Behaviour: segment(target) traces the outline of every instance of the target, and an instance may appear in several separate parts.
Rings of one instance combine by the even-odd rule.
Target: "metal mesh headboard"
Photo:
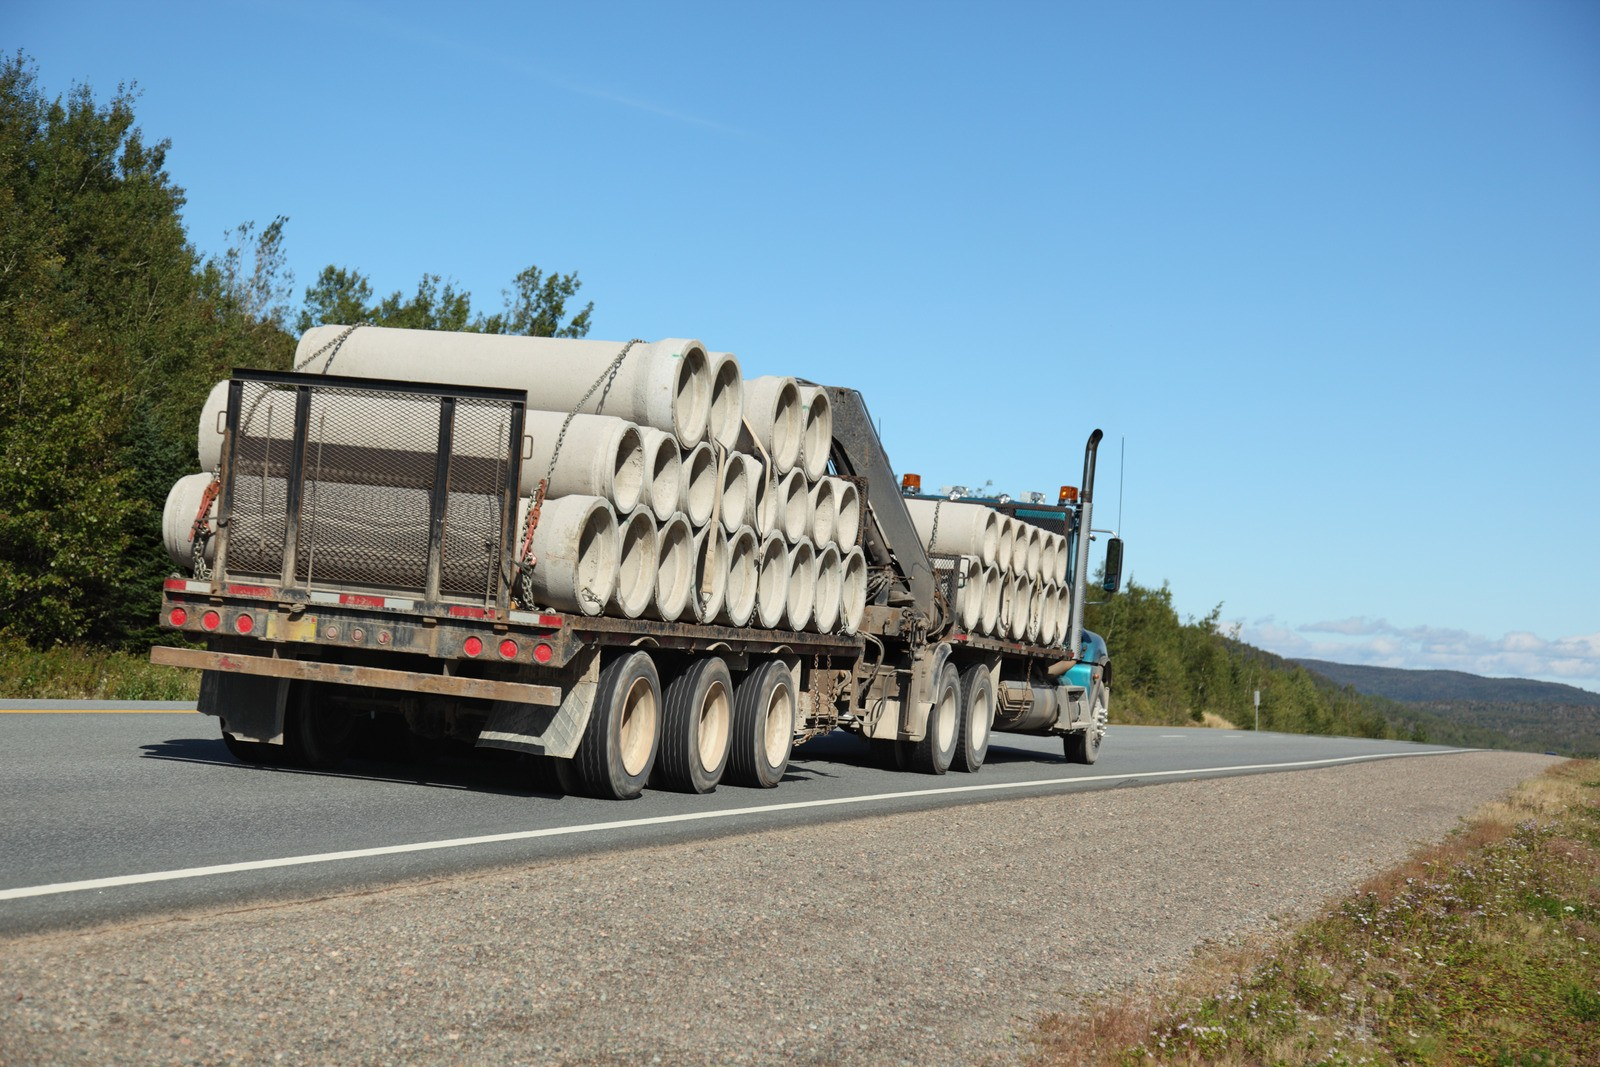
[[[469,599],[504,608],[510,592],[509,560],[515,533],[525,393],[296,374],[240,372],[230,384],[222,509],[226,516],[225,566],[230,574],[275,578],[287,587],[356,585],[411,592],[430,602],[442,597]]]

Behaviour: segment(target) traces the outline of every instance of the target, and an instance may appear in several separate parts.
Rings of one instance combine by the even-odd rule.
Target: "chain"
[[[565,419],[559,432],[546,475],[547,481],[552,477],[558,457],[571,422],[581,411],[601,385],[605,383],[607,393],[624,359],[634,345],[644,343],[642,339],[634,338],[625,343],[621,350],[611,363],[599,376]],[[605,396],[602,395],[601,405],[596,406],[603,406]]]
[[[533,540],[548,487],[551,483],[558,458],[571,423],[602,385],[609,389],[622,363],[634,345],[644,343],[642,339],[634,338],[625,343],[615,358],[597,378],[563,421],[555,443],[545,477],[540,482],[530,509],[522,539],[522,547],[519,557],[518,589],[524,608],[533,605],[532,571],[537,562],[531,551]],[[603,602],[590,590],[584,587],[579,595],[589,603],[598,605]],[[601,406],[605,402],[602,393]]]
[[[943,501],[942,497],[936,504],[934,513],[933,522],[928,543],[928,551],[933,552],[937,551],[937,537]]]
[[[338,335],[293,367],[294,371],[301,371],[326,352],[332,351],[321,373],[326,374],[344,342],[352,333],[362,325],[358,323],[344,328]]]
[[[208,514],[220,491],[221,485],[219,472],[213,472],[213,476],[202,496],[195,519],[191,527],[192,567],[194,577],[198,580],[206,580],[212,577],[213,571],[205,560],[205,547],[211,536],[208,518]]]

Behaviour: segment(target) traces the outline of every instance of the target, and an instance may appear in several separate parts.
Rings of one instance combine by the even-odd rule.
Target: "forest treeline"
[[[135,658],[154,642],[161,581],[172,569],[161,542],[162,507],[172,482],[195,469],[196,418],[209,388],[238,368],[288,369],[298,331],[327,322],[577,337],[587,334],[594,305],[577,306],[578,276],[529,267],[514,278],[499,311],[475,310],[470,296],[436,274],[423,275],[414,292],[380,295],[360,270],[329,264],[297,298],[284,254],[288,219],[241,224],[224,236],[224,251],[208,257],[192,242],[183,222],[184,191],[166,170],[168,141],[147,139],[134,120],[135,94],[124,88],[102,104],[85,85],[53,98],[41,90],[30,62],[21,53],[0,61],[0,453],[0,662],[10,696],[67,695],[49,681],[78,671],[80,695],[117,695],[92,690],[119,650]],[[1090,609],[1089,625],[1110,640],[1116,673],[1114,712],[1119,721],[1196,722],[1207,712],[1249,726],[1252,691],[1261,689],[1263,729],[1452,740],[1448,723],[1403,717],[1395,706],[1323,683],[1304,670],[1217,633],[1218,614],[1181,623],[1168,591],[1131,584],[1124,594]],[[139,696],[155,685],[147,667],[135,671]]]
[[[1171,588],[1142,586],[1130,579],[1122,593],[1088,607],[1085,625],[1106,639],[1113,661],[1113,721],[1178,725],[1200,724],[1210,714],[1246,730],[1255,727],[1254,693],[1260,691],[1260,729],[1272,731],[1400,739],[1482,747],[1515,747],[1504,734],[1341,686],[1286,659],[1245,643],[1220,628],[1221,605],[1204,617],[1182,620],[1173,606]]]

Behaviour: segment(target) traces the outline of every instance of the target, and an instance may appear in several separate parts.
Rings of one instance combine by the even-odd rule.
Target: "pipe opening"
[[[627,618],[638,618],[648,605],[654,592],[658,562],[657,534],[655,524],[648,509],[641,508],[629,514],[620,527],[620,543],[617,586],[612,599],[613,605]]]
[[[859,492],[854,484],[838,478],[835,482],[836,511],[834,540],[840,547],[842,552],[846,552],[857,545],[860,539],[861,511]]]
[[[688,448],[699,443],[705,438],[710,410],[711,386],[708,362],[704,350],[696,345],[689,345],[677,361],[672,407],[673,429],[678,442]]]
[[[682,471],[680,507],[694,527],[703,526],[711,517],[719,490],[715,452],[710,443],[703,441],[687,453],[682,462]]]
[[[786,595],[785,624],[788,629],[798,631],[806,629],[812,615],[815,601],[817,573],[817,563],[815,551],[809,540],[801,539],[792,548],[789,555],[788,589]]]
[[[727,451],[735,447],[743,421],[743,382],[738,361],[726,353],[716,355],[712,375],[707,435]]]
[[[817,558],[813,613],[814,628],[821,633],[831,633],[837,625],[841,610],[840,602],[843,573],[841,556],[836,546],[830,544],[823,549]]]
[[[782,620],[785,610],[789,573],[789,555],[781,534],[771,533],[760,545],[757,581],[757,612],[761,628],[776,628]]]
[[[801,459],[808,478],[815,481],[823,477],[826,472],[830,456],[832,436],[832,415],[830,402],[825,391],[819,387],[801,387],[801,394],[804,411],[801,452]]]
[[[619,435],[610,478],[611,484],[610,498],[619,513],[631,512],[639,504],[644,489],[645,455],[644,445],[637,427],[628,426]]]
[[[854,548],[844,557],[840,596],[840,627],[846,635],[858,633],[863,618],[867,595],[868,574],[865,556],[860,548]]]
[[[694,577],[693,540],[692,529],[682,513],[675,513],[658,531],[658,563],[653,612],[664,621],[676,621],[687,608],[693,591]]]
[[[724,589],[723,608],[719,617],[733,626],[746,626],[756,606],[758,579],[758,556],[759,542],[753,529],[746,525],[736,531],[727,543],[727,578]]]
[[[616,525],[610,509],[603,504],[596,504],[586,515],[577,540],[577,557],[573,575],[574,597],[584,615],[600,615],[614,586],[618,564],[618,539]]]
[[[750,478],[750,468],[743,455],[735,453],[726,456],[722,471],[720,489],[721,503],[720,520],[726,532],[732,535],[742,526],[753,525],[751,510],[753,484]]]

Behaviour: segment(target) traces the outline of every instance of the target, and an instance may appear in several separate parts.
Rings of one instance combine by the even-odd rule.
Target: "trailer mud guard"
[[[240,740],[282,745],[289,679],[234,673],[217,670],[203,670],[201,680],[197,711],[220,718],[222,729]]]
[[[479,747],[495,748],[562,758],[572,758],[588,725],[597,688],[600,668],[600,649],[592,647],[573,659],[567,666],[560,684],[564,694],[558,707],[509,701],[493,701],[489,718],[476,743]]]

